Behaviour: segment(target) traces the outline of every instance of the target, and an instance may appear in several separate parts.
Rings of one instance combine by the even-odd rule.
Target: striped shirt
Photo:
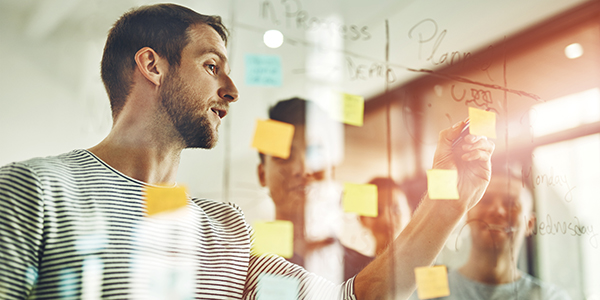
[[[114,169],[86,150],[77,150],[55,157],[39,158],[0,167],[0,299],[256,299],[262,293],[273,298],[288,281],[298,285],[296,292],[299,299],[354,299],[353,278],[340,285],[335,285],[275,255],[254,256],[250,252],[252,231],[239,208],[234,205],[203,199],[190,198],[186,208],[175,213],[145,217],[144,188],[147,184],[129,177]],[[267,278],[281,279],[282,284],[271,286],[259,282],[261,274],[276,274]]]

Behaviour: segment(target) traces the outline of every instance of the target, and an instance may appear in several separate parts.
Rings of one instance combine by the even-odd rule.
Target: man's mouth
[[[508,233],[516,231],[516,228],[510,226],[506,226],[494,224],[489,224],[488,226],[489,230],[492,230],[504,232]]]
[[[212,108],[211,109],[213,113],[214,113],[221,119],[225,117],[227,113],[227,110],[219,108],[214,107]]]
[[[309,189],[310,188],[306,185],[303,184],[299,185],[298,185],[291,188],[289,190],[293,192],[303,193],[307,193]]]

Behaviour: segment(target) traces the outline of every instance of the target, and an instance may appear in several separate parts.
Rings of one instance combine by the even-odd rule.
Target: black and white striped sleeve
[[[23,164],[14,163],[0,168],[0,294],[3,299],[26,299],[34,286],[38,272],[39,254],[42,250],[43,239],[44,209],[42,197],[43,191],[39,180],[34,171]]]

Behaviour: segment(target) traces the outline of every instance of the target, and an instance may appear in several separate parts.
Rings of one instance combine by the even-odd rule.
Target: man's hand
[[[452,146],[454,140],[458,138],[462,129],[466,124],[465,120],[453,125],[453,126],[440,132],[437,148],[434,157],[433,169],[454,169],[458,171],[458,189],[460,198],[459,203],[469,209],[476,205],[483,195],[489,183],[491,176],[491,156],[495,148],[495,144],[484,136],[466,135],[462,142],[458,144],[454,149]]]
[[[481,198],[490,181],[491,173],[491,156],[495,146],[493,142],[489,141],[485,137],[466,135],[463,142],[458,143],[453,149],[452,144],[459,136],[466,123],[464,121],[456,124],[451,128],[442,131],[439,136],[439,140],[434,157],[433,169],[454,169],[458,171],[458,182],[459,200],[432,200],[426,195],[413,215],[409,223],[390,247],[359,273],[354,282],[355,291],[358,299],[407,299],[413,292],[416,286],[414,272],[415,267],[428,266],[432,264],[443,247],[446,240],[456,225],[469,209],[473,207]]]

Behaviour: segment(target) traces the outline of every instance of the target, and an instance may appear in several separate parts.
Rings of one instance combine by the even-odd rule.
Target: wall
[[[592,25],[573,31],[560,31],[537,48],[522,49],[523,42],[511,44],[514,48],[508,49],[508,70],[496,57],[488,71],[459,69],[443,60],[444,55],[482,53],[492,44],[500,52],[504,41],[519,37],[522,31],[585,2],[580,0],[491,1],[441,0],[415,1],[311,1],[307,0],[197,1],[177,1],[205,14],[221,14],[233,34],[228,47],[233,78],[241,95],[222,124],[219,145],[213,150],[184,150],[177,182],[187,185],[194,196],[235,202],[243,208],[249,221],[274,218],[274,209],[266,190],[260,187],[256,176],[257,152],[250,147],[256,119],[267,117],[267,108],[278,100],[295,96],[305,97],[318,102],[333,90],[364,96],[367,101],[364,127],[344,126],[344,160],[336,169],[337,181],[364,183],[374,176],[387,175],[399,181],[413,179],[430,167],[438,131],[466,116],[466,104],[451,100],[451,88],[471,90],[471,85],[438,77],[427,77],[427,70],[462,76],[472,80],[501,85],[505,76],[511,89],[530,92],[546,101],[598,87],[598,50],[598,28]],[[82,1],[74,0],[18,1],[0,0],[0,61],[4,71],[0,75],[0,164],[41,156],[53,155],[79,148],[89,148],[104,138],[111,128],[110,108],[99,74],[99,65],[106,33],[114,21],[129,8],[155,1]],[[530,108],[539,101],[494,90],[493,99],[507,99],[511,109],[494,104],[494,109],[511,111],[506,115],[500,114],[499,124],[508,124],[508,129],[499,126],[498,152],[511,156],[528,149],[525,161],[531,164],[537,160],[530,155],[548,142],[527,145],[522,141],[533,140],[531,132],[521,129],[524,123],[532,127]],[[574,299],[598,299],[600,291],[590,282],[599,275],[590,267],[579,263],[577,283],[556,275],[557,269],[547,266],[557,255],[541,250],[532,259],[539,257],[538,266],[532,271],[546,280],[576,287],[569,290]],[[249,86],[245,82],[245,56],[249,53],[281,56],[284,83],[278,87]],[[560,203],[561,190],[552,205],[539,200],[555,192],[539,188],[537,193],[540,216],[577,204],[562,220],[578,217],[588,204]],[[585,59],[566,61],[562,52],[565,43],[583,39],[597,39],[586,47]],[[597,265],[598,249],[586,244],[582,235],[577,241],[560,235],[565,243],[576,241],[576,260],[582,256]],[[543,155],[574,155],[567,150],[539,149],[537,176],[549,173],[553,165],[544,165],[553,157]],[[266,29],[279,29],[287,39],[279,49],[269,49],[261,40]],[[575,176],[585,163],[565,161],[562,172],[555,166],[553,172]],[[598,178],[598,173],[587,171],[586,178],[573,178],[579,192],[592,183],[583,179]],[[503,142],[505,129],[518,150],[512,153]],[[593,213],[580,218],[586,226],[598,225]],[[539,240],[538,249],[546,249],[559,242]],[[591,189],[576,195],[581,199],[595,195]],[[391,143],[391,166],[388,170],[388,143]],[[388,104],[391,126],[387,128]],[[579,145],[583,157],[590,155]],[[345,25],[346,33],[338,31]]]

